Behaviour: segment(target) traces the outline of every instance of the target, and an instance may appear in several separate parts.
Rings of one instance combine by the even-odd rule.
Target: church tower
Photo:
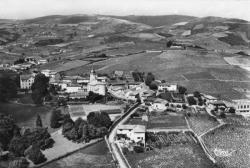
[[[90,73],[90,83],[97,81],[97,77],[96,73],[92,67],[92,69]]]

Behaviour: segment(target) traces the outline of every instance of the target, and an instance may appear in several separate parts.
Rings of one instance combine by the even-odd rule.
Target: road
[[[130,166],[127,160],[119,149],[119,148],[116,143],[116,133],[119,126],[125,123],[136,110],[139,105],[139,103],[137,103],[131,107],[121,118],[121,119],[116,122],[118,123],[115,123],[110,132],[108,137],[108,141],[110,145],[112,151],[120,167],[121,168],[130,168]]]

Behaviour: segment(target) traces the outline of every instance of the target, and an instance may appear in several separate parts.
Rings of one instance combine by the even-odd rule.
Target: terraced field
[[[168,133],[170,134],[162,133],[157,133],[159,134],[151,135],[151,138],[155,140],[154,143],[163,144],[157,146],[161,148],[155,148],[154,150],[141,153],[132,154],[130,153],[126,156],[129,162],[133,168],[139,167],[144,168],[154,168],[158,167],[163,168],[169,167],[196,168],[213,168],[214,166],[206,157],[201,148],[193,139],[190,134],[176,133]]]

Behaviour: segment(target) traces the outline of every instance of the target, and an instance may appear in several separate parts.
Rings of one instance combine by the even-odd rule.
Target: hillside
[[[196,17],[191,16],[179,15],[170,15],[152,16],[139,16],[131,15],[129,16],[113,16],[111,17],[119,18],[135,22],[141,23],[152,26],[153,27],[157,27],[165,25],[165,26],[169,26],[176,23],[189,21],[196,18]]]

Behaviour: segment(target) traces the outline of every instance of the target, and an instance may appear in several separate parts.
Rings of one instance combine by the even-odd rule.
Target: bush
[[[140,146],[134,146],[134,151],[137,153],[143,153],[144,152],[144,148]]]
[[[36,127],[44,127],[42,125],[42,121],[40,115],[38,113],[36,121]]]
[[[29,152],[28,156],[29,160],[30,160],[35,164],[39,164],[45,162],[47,160],[43,153],[40,151],[39,146],[38,146],[34,144]]]
[[[26,158],[22,157],[21,158],[17,158],[9,163],[8,168],[27,168],[29,164],[29,163]]]
[[[74,121],[70,118],[66,118],[63,123],[62,133],[64,136],[64,132],[65,134],[68,130],[69,131],[74,128]]]
[[[97,113],[99,112],[91,112],[87,117],[87,119],[88,123],[95,126],[96,127],[104,127],[109,128],[111,126],[112,122],[108,114],[105,112]]]
[[[51,115],[50,122],[50,127],[53,128],[59,128],[61,125],[59,121],[63,120],[62,119],[60,110],[53,110]]]
[[[197,103],[193,96],[189,96],[188,98],[187,96],[187,100],[189,104],[190,105],[196,105]]]

